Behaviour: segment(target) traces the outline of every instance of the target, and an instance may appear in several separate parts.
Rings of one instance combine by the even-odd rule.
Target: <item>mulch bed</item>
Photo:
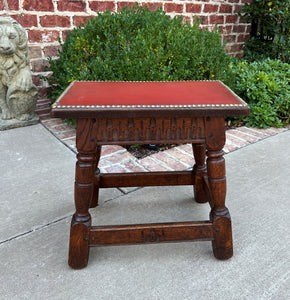
[[[124,148],[126,148],[129,153],[130,153],[138,159],[141,159],[156,153],[160,151],[168,150],[169,149],[177,146],[181,144],[159,144],[157,145],[125,145]]]

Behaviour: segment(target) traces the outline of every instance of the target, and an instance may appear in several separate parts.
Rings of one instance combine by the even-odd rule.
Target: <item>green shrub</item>
[[[85,80],[150,81],[200,80],[217,79],[227,82],[232,78],[229,74],[229,66],[230,58],[225,52],[220,40],[220,33],[216,30],[212,32],[200,30],[197,20],[192,27],[188,22],[184,24],[181,17],[171,19],[160,10],[151,11],[147,8],[133,7],[129,9],[125,8],[118,13],[105,12],[88,21],[84,27],[77,27],[70,33],[63,44],[57,60],[48,59],[51,67],[47,68],[54,73],[48,79],[50,86],[49,96],[54,101],[70,82],[77,80]]]
[[[245,61],[237,61],[237,64],[233,64],[232,67],[235,78],[235,83],[231,87],[236,93],[250,105],[251,109],[250,116],[243,118],[247,126],[252,126],[262,128],[266,128],[270,126],[280,127],[288,123],[290,119],[290,65],[277,60],[265,59],[267,60],[252,62],[252,63]]]
[[[290,0],[254,0],[249,4],[245,4],[242,9],[243,11],[242,16],[245,21],[252,23],[250,38],[245,44],[244,50],[245,58],[252,60],[263,59],[268,57],[274,59],[278,59],[288,63],[290,62]]]

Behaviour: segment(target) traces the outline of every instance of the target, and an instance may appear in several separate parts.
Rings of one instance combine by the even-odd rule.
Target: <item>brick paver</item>
[[[245,139],[239,137],[232,132],[233,133],[231,133],[227,131],[226,134],[226,139],[229,143],[238,147],[239,148],[240,148],[248,144],[247,140],[243,140]]]
[[[224,147],[223,151],[226,153],[227,153],[237,150],[239,147],[235,145],[230,141],[228,140],[225,146]]]
[[[141,165],[149,171],[166,171],[173,170],[167,166],[165,165],[167,164],[159,164],[161,163],[159,160],[159,162],[153,159],[152,160],[152,156],[149,156],[144,158],[139,161]]]
[[[229,129],[231,130],[227,130],[227,136],[229,135],[234,136],[239,139],[246,142],[251,143],[257,142],[258,138],[254,136],[241,131],[236,129]]]
[[[167,154],[167,151],[161,151],[157,153],[152,155],[151,154],[151,158],[159,164],[169,168],[172,170],[182,170],[188,167],[188,165],[183,163],[182,161],[175,159],[171,156]]]
[[[254,136],[260,139],[269,136],[269,135],[259,130],[257,130],[253,128],[243,127],[238,128],[237,130],[245,133],[251,136]]]
[[[166,151],[166,153],[174,158],[175,160],[180,161],[188,167],[193,166],[193,165],[195,162],[194,157],[193,159],[192,150],[191,153],[190,153],[180,150],[180,145],[179,147],[175,147],[170,149]]]
[[[178,149],[181,151],[185,152],[191,156],[193,155],[193,151],[192,146],[191,144],[185,144],[178,146]]]
[[[109,167],[103,169],[105,170],[101,172],[105,173],[125,173],[128,171],[120,165],[116,165]]]
[[[129,172],[140,172],[149,171],[141,165],[138,161],[139,160],[132,161],[134,160],[127,162],[123,164],[123,167]]]
[[[120,153],[122,153],[126,151],[127,150],[122,147],[117,145],[111,145],[109,146],[105,145],[104,147],[103,145],[101,152],[101,156],[106,157],[104,156]]]

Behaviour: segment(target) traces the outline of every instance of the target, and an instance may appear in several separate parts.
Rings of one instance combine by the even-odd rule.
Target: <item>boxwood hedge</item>
[[[50,66],[48,70],[52,71],[52,75],[47,78],[50,86],[49,96],[53,100],[57,98],[70,82],[77,80],[85,80],[148,81],[204,80],[215,79],[222,80],[227,83],[232,78],[229,74],[229,67],[230,57],[226,54],[220,38],[220,34],[217,29],[212,32],[199,29],[199,23],[196,19],[192,27],[189,23],[184,23],[181,17],[171,18],[159,9],[151,12],[147,7],[134,6],[129,8],[124,8],[119,12],[109,12],[99,13],[96,17],[87,21],[86,25],[76,28],[68,35],[59,52],[59,58],[55,60],[49,59]]]

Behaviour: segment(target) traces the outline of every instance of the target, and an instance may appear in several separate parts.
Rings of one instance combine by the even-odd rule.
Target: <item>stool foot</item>
[[[68,262],[69,266],[75,269],[81,269],[87,266],[89,254],[89,233],[91,220],[90,218],[84,223],[79,223],[75,220],[75,216],[73,216],[70,233],[69,252],[69,257]]]
[[[211,213],[210,217],[213,222],[214,228],[214,239],[212,242],[212,246],[214,255],[217,259],[224,260],[231,258],[233,255],[233,247],[232,236],[231,219],[228,211],[227,208],[222,212],[223,216],[219,216],[219,213],[217,216],[216,212],[211,212]]]

